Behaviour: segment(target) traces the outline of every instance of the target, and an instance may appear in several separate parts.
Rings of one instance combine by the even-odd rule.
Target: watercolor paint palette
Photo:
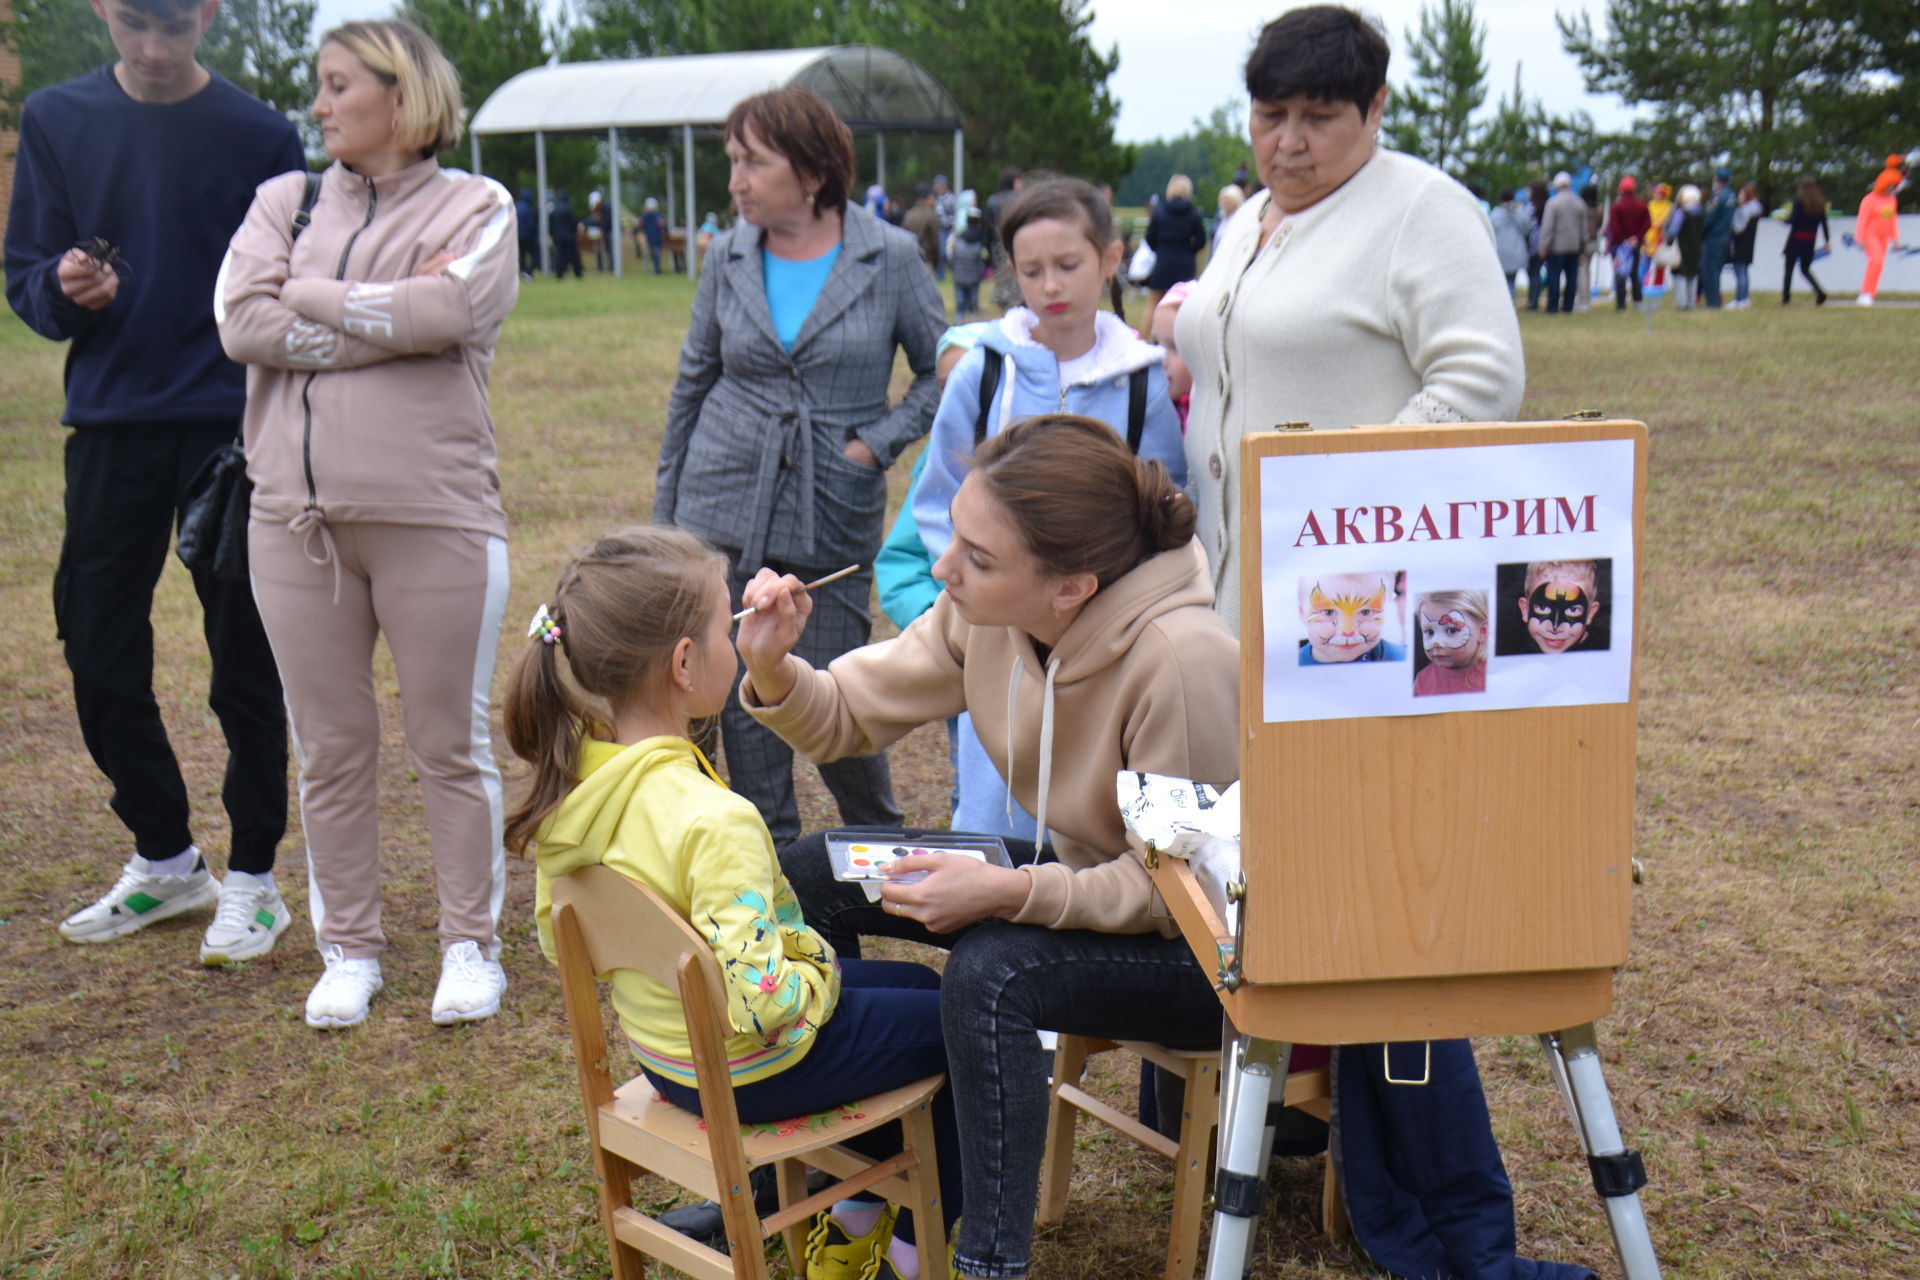
[[[1011,865],[1004,844],[998,837],[943,833],[937,836],[907,837],[891,833],[831,831],[824,834],[835,878],[844,881],[878,882],[889,879],[884,869],[898,859],[917,854],[944,853],[1001,866]],[[897,883],[910,883],[925,876],[924,871],[910,877],[893,877]]]

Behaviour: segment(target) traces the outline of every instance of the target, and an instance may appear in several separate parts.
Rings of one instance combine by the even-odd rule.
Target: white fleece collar
[[[1091,353],[1092,361],[1073,385],[1088,385],[1130,374],[1138,368],[1164,362],[1166,352],[1159,347],[1141,340],[1132,328],[1110,312],[1100,311],[1095,316],[1095,343]],[[997,329],[1013,350],[1048,351],[1031,335],[1039,317],[1026,306],[1018,306],[1005,313]]]

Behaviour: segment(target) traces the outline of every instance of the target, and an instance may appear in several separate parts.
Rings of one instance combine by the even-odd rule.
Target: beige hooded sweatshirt
[[[514,202],[500,184],[428,161],[370,180],[337,163],[325,172],[309,225],[295,240],[292,223],[305,193],[305,174],[285,174],[261,185],[246,220],[233,237],[215,287],[215,317],[227,355],[248,366],[244,435],[255,520],[292,524],[295,532],[323,528],[326,520],[448,527],[505,536],[487,384],[495,343],[518,292]],[[456,256],[444,269],[422,276],[419,269],[443,250]]]
[[[1050,834],[1059,861],[1024,868],[1032,883],[1014,922],[1115,933],[1177,933],[1136,854],[1128,849],[1115,780],[1121,770],[1141,770],[1225,784],[1238,777],[1239,669],[1238,642],[1212,608],[1214,590],[1198,541],[1153,557],[1093,597],[1076,616],[1043,667],[1030,637],[1014,628],[971,626],[945,593],[898,637],[854,650],[820,671],[807,668],[779,706],[762,706],[746,676],[739,693],[747,710],[816,762],[877,752],[916,727],[967,710],[985,749],[1018,800]]]

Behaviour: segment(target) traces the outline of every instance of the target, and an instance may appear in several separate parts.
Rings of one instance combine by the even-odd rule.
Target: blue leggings
[[[940,1011],[940,974],[915,962],[843,960],[841,994],[833,1015],[818,1030],[808,1054],[797,1064],[773,1076],[735,1088],[735,1103],[742,1123],[767,1123],[829,1110],[849,1101],[898,1087],[947,1070]],[[941,1089],[932,1102],[942,1206],[948,1231],[961,1214],[963,1195],[958,1136],[950,1087]],[[871,1158],[884,1159],[902,1150],[901,1131],[890,1125],[848,1139],[845,1145]],[[649,1071],[648,1078],[669,1102],[700,1115],[698,1089],[662,1079]],[[907,1242],[914,1239],[911,1212],[902,1212],[894,1233]]]

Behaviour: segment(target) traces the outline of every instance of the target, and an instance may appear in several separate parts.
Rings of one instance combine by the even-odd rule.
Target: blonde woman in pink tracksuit
[[[475,1020],[495,1013],[506,984],[496,934],[504,887],[501,787],[488,733],[489,685],[508,587],[505,531],[486,387],[495,344],[518,289],[514,203],[496,182],[439,166],[433,156],[457,143],[461,128],[458,78],[426,35],[405,21],[348,22],[322,38],[314,112],[332,159],[304,221],[307,176],[291,173],[264,183],[231,245],[216,288],[215,313],[227,354],[249,366],[244,438],[253,490],[249,544],[254,591],[285,686],[298,758],[314,928],[327,967],[306,1002],[306,1022],[321,1029],[358,1025],[382,984],[377,779],[379,719],[371,672],[375,636],[385,633],[398,676],[407,742],[421,780],[440,902],[441,975],[431,1014],[437,1024]]]

